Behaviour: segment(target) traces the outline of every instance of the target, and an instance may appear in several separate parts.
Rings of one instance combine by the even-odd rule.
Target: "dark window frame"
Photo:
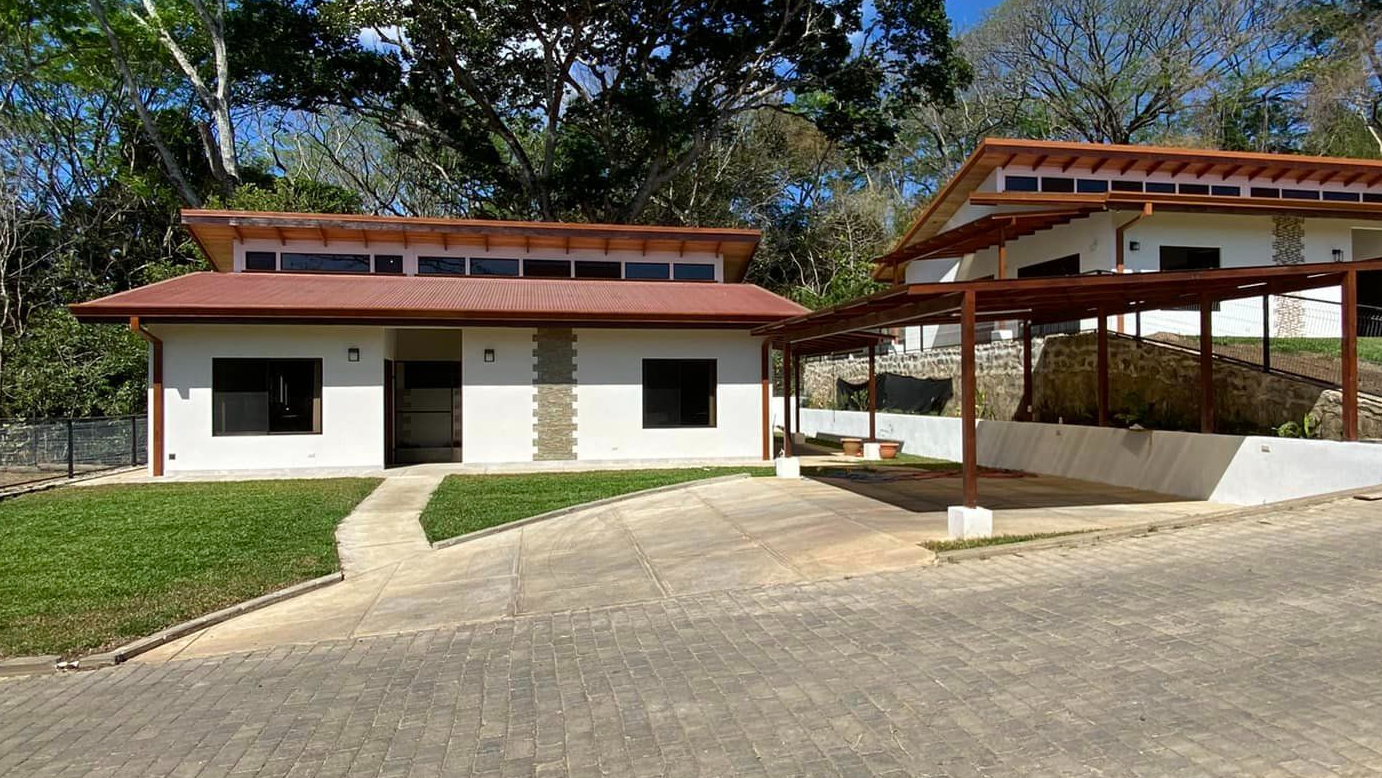
[[[521,277],[521,262],[518,258],[502,257],[471,257],[469,261],[469,275],[474,276],[486,277],[509,278]],[[477,269],[491,266],[491,263],[511,263],[513,272],[493,272],[485,271],[477,272]],[[508,264],[496,265],[509,268]]]
[[[281,272],[309,273],[353,274],[369,274],[372,266],[371,254],[360,254],[344,252],[281,252],[279,258],[279,267]],[[328,261],[332,259],[349,259],[356,267],[347,269],[338,269],[322,267],[310,268],[292,268],[288,266],[291,259],[297,258],[315,258],[321,261]]]
[[[1043,176],[1041,179],[1041,192],[1064,193],[1074,193],[1076,187],[1074,178],[1065,176]]]
[[[623,272],[622,263],[616,260],[577,260],[573,262],[574,279],[593,279],[616,280],[621,279]]]
[[[718,359],[643,359],[641,369],[641,412],[643,429],[713,429],[718,427]],[[650,421],[650,413],[661,414],[668,410],[665,406],[661,406],[655,401],[650,403],[650,396],[667,390],[667,386],[652,383],[660,377],[665,379],[674,367],[677,372],[675,421]],[[686,372],[692,365],[698,371],[703,371],[703,376],[694,376],[705,379],[705,423],[687,422],[688,401],[686,395],[689,388],[697,393],[691,396],[699,399],[701,388],[688,386]],[[690,415],[694,415],[700,411],[697,406]],[[650,382],[650,368],[655,372]],[[696,406],[700,405],[699,401],[692,399]]]
[[[1238,197],[1242,195],[1242,187],[1235,185],[1230,185],[1221,184],[1217,185],[1211,185],[1211,194],[1215,196],[1221,196]]]
[[[402,255],[377,254],[372,257],[372,272],[377,274],[400,275],[404,272]],[[381,260],[387,262],[396,264],[396,269],[381,269],[380,264]]]
[[[321,435],[323,426],[323,360],[319,357],[262,358],[258,357],[212,357],[212,437],[230,437],[300,435]],[[272,384],[276,373],[279,378],[283,378],[283,370],[290,367],[311,369],[313,375],[310,400],[311,429],[274,429],[274,393]],[[263,428],[227,430],[226,411],[217,397],[231,393],[244,394],[262,394],[265,406],[262,415],[264,423]],[[218,388],[218,384],[224,386],[220,368],[231,368],[231,363],[241,363],[248,370],[252,364],[262,371],[262,392],[233,391],[228,388]],[[253,373],[233,377],[253,380]]]
[[[626,262],[624,269],[624,278],[630,280],[659,281],[671,280],[671,263],[667,262]],[[644,268],[662,267],[664,271],[662,275],[656,275],[640,276],[630,275],[630,270],[637,267]]]
[[[1036,192],[1040,191],[1040,179],[1036,176],[1028,176],[1004,175],[1004,190],[1016,192]]]
[[[672,280],[688,282],[711,282],[715,281],[715,270],[714,265],[703,263],[673,263],[672,272]],[[702,277],[682,277],[681,273],[685,271],[693,271],[697,272],[708,271],[708,276]]]
[[[468,274],[468,264],[466,257],[440,256],[429,255],[417,257],[417,275],[438,276],[462,276]],[[459,263],[460,270],[440,269],[436,268],[446,263]],[[424,271],[424,267],[432,268]]]
[[[543,258],[525,258],[521,264],[521,273],[523,277],[554,279],[568,279],[573,277],[573,266],[571,260]],[[554,270],[560,266],[566,272],[562,274],[548,273],[541,269],[546,268]],[[539,272],[530,272],[535,270]]]
[[[1145,183],[1144,189],[1145,193],[1170,194],[1176,193],[1177,189],[1176,184],[1172,182],[1149,181]]]
[[[276,272],[278,268],[277,259],[277,252],[271,251],[246,251],[244,255],[244,270],[248,272]],[[251,267],[252,258],[261,259],[268,258],[270,265],[269,267]]]

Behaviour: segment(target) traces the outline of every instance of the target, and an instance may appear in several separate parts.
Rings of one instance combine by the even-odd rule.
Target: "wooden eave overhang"
[[[1190,175],[1206,183],[1215,183],[1236,175],[1288,183],[1382,184],[1382,161],[1317,156],[1273,154],[1167,147],[985,138],[919,215],[896,246],[897,250],[939,234],[961,206],[970,201],[977,188],[999,167],[1019,174],[1045,167],[1056,167],[1066,176],[1095,173],[1112,173],[1122,176],[1174,171]],[[1280,200],[1267,200],[1280,212],[1295,208],[1299,202]],[[1135,196],[1145,202],[1146,195]],[[1344,203],[1327,203],[1334,207]]]
[[[877,264],[890,266],[909,261],[957,257],[994,247],[1006,241],[1023,237],[1085,217],[1104,208],[1097,204],[1039,210],[989,214],[929,238],[893,251],[874,260]]]
[[[726,282],[742,281],[762,235],[753,229],[531,222],[460,219],[186,209],[181,212],[182,222],[216,269],[229,272],[233,265],[234,242],[258,239],[283,244],[289,241],[314,242],[328,250],[333,243],[399,243],[445,249],[468,247],[490,251],[503,248],[519,258],[534,250],[625,252],[719,253],[724,259]]]
[[[1212,302],[1294,292],[1338,285],[1348,271],[1382,271],[1382,258],[1346,263],[1318,263],[1192,271],[1081,275],[1065,277],[985,280],[901,285],[856,300],[758,327],[753,334],[795,344],[886,327],[958,323],[962,300],[967,292],[974,292],[976,322],[1019,320],[1044,324],[1193,305],[1205,300]]]

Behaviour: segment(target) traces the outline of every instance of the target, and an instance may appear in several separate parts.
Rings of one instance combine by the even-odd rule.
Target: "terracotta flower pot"
[[[880,456],[884,459],[895,459],[899,453],[900,447],[900,443],[896,442],[880,442]]]
[[[855,438],[844,438],[841,440],[842,450],[844,455],[857,457],[862,455],[862,440]]]

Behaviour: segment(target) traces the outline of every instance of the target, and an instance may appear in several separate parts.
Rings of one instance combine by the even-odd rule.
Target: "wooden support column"
[[[1344,441],[1358,441],[1358,372],[1357,349],[1357,270],[1348,270],[1344,275],[1342,286],[1341,358],[1342,434]]]
[[[149,409],[151,437],[151,448],[149,455],[152,475],[156,477],[164,476],[165,442],[165,434],[163,342],[147,330],[143,328],[138,317],[131,317],[130,322],[130,329],[150,343],[150,404]]]
[[[784,440],[783,452],[784,456],[793,456],[791,416],[792,412],[792,377],[791,366],[793,358],[791,343],[785,340],[782,351],[783,357],[782,363],[783,387],[783,418]]]
[[[975,319],[976,313],[976,293],[972,290],[963,292],[961,323],[961,385],[963,503],[966,508],[974,508],[978,506],[977,483],[977,447],[975,423],[976,417]]]
[[[762,460],[772,460],[772,453],[771,397],[770,393],[771,381],[771,341],[765,338],[762,343],[761,354],[761,409]]]
[[[995,278],[1000,280],[1006,277],[1007,254],[1006,243],[1006,234],[1004,229],[1000,226],[999,243],[997,247],[997,264]]]
[[[876,440],[876,412],[877,402],[876,379],[876,362],[875,347],[870,346],[868,356],[868,441]]]
[[[1019,411],[1019,419],[1030,422],[1034,416],[1032,408],[1033,400],[1032,361],[1032,325],[1029,319],[1023,322],[1022,334],[1023,342],[1023,359],[1022,392]]]
[[[794,379],[795,397],[794,428],[799,431],[802,429],[801,424],[802,388],[802,374],[801,359],[799,355],[793,359],[794,370],[793,373]]]
[[[1200,351],[1199,378],[1201,386],[1201,433],[1213,433],[1215,428],[1215,399],[1213,379],[1213,346],[1212,342],[1213,332],[1212,320],[1213,316],[1213,303],[1208,297],[1202,297],[1200,303]]]
[[[1268,295],[1262,296],[1262,371],[1267,373],[1271,371],[1270,299]]]
[[[1096,362],[1096,375],[1097,411],[1098,425],[1102,427],[1109,427],[1109,370],[1108,347],[1108,317],[1100,310],[1097,321]]]

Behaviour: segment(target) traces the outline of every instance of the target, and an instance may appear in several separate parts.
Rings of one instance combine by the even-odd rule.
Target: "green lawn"
[[[679,469],[488,475],[450,475],[444,479],[423,512],[421,522],[430,541],[437,541],[496,526],[561,508],[650,488],[726,475],[747,473],[757,476],[772,475],[772,467],[712,467]]]
[[[1340,340],[1336,338],[1272,338],[1271,349],[1273,353],[1286,354],[1315,354],[1337,358],[1340,352]],[[1359,360],[1382,364],[1382,337],[1359,337],[1357,344]],[[1260,348],[1261,339],[1252,337],[1221,336],[1212,338],[1216,345],[1250,345]],[[1188,335],[1185,339],[1193,343],[1198,342],[1198,338]]]
[[[52,653],[71,656],[121,644],[174,624],[339,569],[334,542],[334,526],[378,484],[378,479],[352,479],[126,485],[65,488],[0,500],[0,657]]]

